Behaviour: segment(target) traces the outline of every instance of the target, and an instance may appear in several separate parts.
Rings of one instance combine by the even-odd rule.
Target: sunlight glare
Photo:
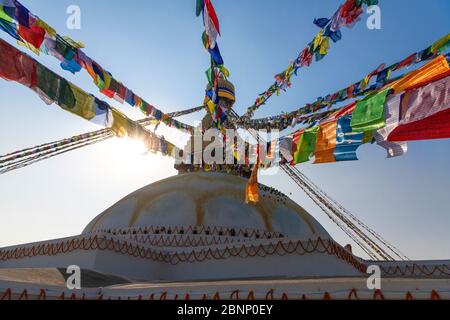
[[[133,139],[126,137],[125,138],[121,138],[115,139],[115,145],[114,147],[121,153],[128,155],[133,155],[131,156],[140,155],[145,156],[149,154],[148,149],[144,142],[141,140]]]

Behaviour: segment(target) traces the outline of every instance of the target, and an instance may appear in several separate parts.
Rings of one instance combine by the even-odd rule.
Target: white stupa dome
[[[231,175],[220,173],[206,173],[202,172],[178,175],[149,185],[132,193],[96,217],[88,224],[83,233],[98,232],[106,232],[110,230],[139,229],[151,227],[180,228],[192,226],[204,226],[234,228],[238,230],[258,230],[274,232],[286,236],[305,239],[330,238],[329,234],[314,218],[301,207],[283,194],[271,188],[260,185],[260,202],[256,204],[248,204],[244,203],[246,179]]]

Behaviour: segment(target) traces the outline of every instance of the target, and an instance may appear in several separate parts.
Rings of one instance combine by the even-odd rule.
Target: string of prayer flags
[[[68,37],[61,36],[50,26],[38,17],[34,15],[17,0],[0,0],[0,29],[16,39],[18,43],[38,55],[42,52],[52,56],[59,60],[61,68],[74,74],[83,69],[87,71],[92,78],[99,91],[108,97],[114,99],[120,103],[126,102],[130,105],[138,108],[147,116],[155,115],[158,120],[171,127],[185,131],[189,133],[193,132],[193,127],[173,119],[139,97],[131,90],[117,80],[107,71],[82,51],[83,44],[75,41]]]
[[[300,123],[313,123],[315,114],[325,108],[330,108],[335,104],[345,100],[362,96],[372,93],[377,92],[388,84],[393,84],[397,82],[397,79],[391,79],[391,73],[418,63],[434,59],[444,52],[449,46],[450,33],[438,40],[432,45],[420,51],[413,53],[406,58],[383,69],[384,63],[361,80],[345,88],[322,97],[317,98],[317,100],[289,113],[284,113],[274,116],[253,120],[243,117],[236,123],[243,128],[266,129],[275,129],[282,130]],[[444,61],[445,57],[441,57],[436,65],[440,68],[445,67]],[[376,77],[375,84],[370,85],[370,80]],[[400,82],[398,86],[408,81],[407,80]],[[403,77],[404,76],[400,76],[400,81]]]
[[[446,59],[443,55],[439,55],[431,61],[417,69],[409,73],[402,78],[391,85],[390,86],[395,93],[401,92],[413,87],[418,84],[441,74],[449,70],[449,65]]]
[[[408,150],[406,141],[443,138],[450,138],[450,70],[447,64],[442,62],[442,58],[438,57],[400,80],[387,86],[380,91],[372,94],[362,100],[354,102],[330,114],[315,126],[306,130],[302,129],[289,136],[279,139],[284,145],[282,153],[286,154],[286,146],[290,144],[292,151],[292,165],[308,161],[313,152],[315,156],[315,163],[325,163],[339,161],[357,160],[356,150],[362,144],[373,141],[386,150],[388,159],[404,155]],[[400,90],[407,89],[403,92],[396,93],[390,88],[400,82]]]
[[[378,3],[378,0],[346,0],[335,13],[331,19],[323,18],[315,19],[314,24],[321,28],[321,29],[310,43],[301,51],[296,59],[282,72],[275,76],[275,81],[264,93],[260,94],[253,105],[248,108],[246,113],[242,117],[244,121],[252,118],[255,112],[274,94],[279,94],[281,90],[285,91],[291,84],[291,78],[293,74],[297,75],[298,69],[302,67],[309,67],[312,63],[314,56],[316,61],[320,61],[328,52],[330,45],[330,39],[334,42],[341,40],[342,36],[340,29],[344,26],[351,27],[358,21],[358,17],[362,14],[363,10],[362,8],[363,4],[370,6]]]
[[[229,72],[224,66],[224,62],[217,43],[217,36],[220,35],[220,26],[219,21],[211,0],[196,0],[196,15],[199,16],[201,12],[203,15],[203,22],[205,30],[202,35],[202,40],[205,48],[210,54],[211,65],[206,72],[206,76],[208,80],[208,86],[205,94],[204,105],[206,109],[211,115],[213,122],[213,124],[216,128],[223,129],[223,125],[227,120],[227,108],[223,106],[218,102],[223,90],[220,85],[229,76]],[[231,100],[234,101],[234,91]]]
[[[128,136],[131,138],[143,140],[147,145],[151,145],[153,140],[158,140],[160,147],[159,151],[164,154],[169,154],[174,157],[179,150],[172,144],[159,137],[145,128],[141,124],[130,119],[120,112],[110,106],[105,102],[99,100],[53,72],[36,61],[4,41],[0,39],[0,76],[6,80],[11,81],[15,81],[31,89],[35,92],[48,104],[55,103],[65,110],[92,122],[111,128],[114,133],[120,137]]]

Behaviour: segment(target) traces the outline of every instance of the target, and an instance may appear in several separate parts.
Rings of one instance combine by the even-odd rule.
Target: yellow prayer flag
[[[35,25],[40,27],[44,29],[48,35],[53,36],[51,37],[56,37],[57,33],[56,30],[49,26],[47,23],[40,19],[38,19],[35,24]]]
[[[116,109],[112,108],[113,119],[113,123],[111,128],[116,135],[120,137],[124,137],[127,136],[128,128],[128,118]]]
[[[444,45],[446,45],[449,41],[450,43],[450,33],[448,34],[437,41],[433,44],[431,48],[431,52],[436,53],[441,49],[442,49]]]
[[[313,43],[313,51],[314,51],[319,47],[322,42],[322,40],[323,30],[321,30],[316,36]]]
[[[319,53],[322,55],[326,55],[328,52],[329,46],[330,48],[329,41],[329,37],[327,37],[322,41]]]
[[[24,47],[28,49],[34,53],[39,56],[40,54],[40,50],[36,48],[31,44],[27,42],[22,42],[24,41],[17,40],[17,44]]]
[[[66,110],[79,116],[85,119],[90,120],[96,116],[95,111],[94,97],[76,86],[70,83],[69,82],[69,87],[72,92],[75,99],[75,106],[69,106],[64,103],[64,101],[61,101],[61,107]]]
[[[78,49],[83,48],[85,47],[83,43],[80,41],[76,41],[67,36],[62,36],[63,39],[73,47]]]

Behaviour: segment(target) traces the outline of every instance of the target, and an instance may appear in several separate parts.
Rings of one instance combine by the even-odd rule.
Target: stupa
[[[132,193],[93,219],[79,235],[67,238],[15,246],[0,249],[0,298],[57,299],[63,298],[84,299],[113,298],[130,299],[221,298],[345,298],[349,297],[370,298],[450,298],[450,261],[367,261],[354,255],[335,241],[316,219],[285,195],[269,187],[259,185],[261,200],[258,204],[245,204],[244,191],[247,180],[241,177],[224,173],[195,172],[178,175],[149,185]],[[70,290],[64,285],[65,271],[69,265],[78,265],[82,270],[82,290]],[[381,268],[382,288],[378,290],[367,289],[366,284],[368,265],[377,265]]]

